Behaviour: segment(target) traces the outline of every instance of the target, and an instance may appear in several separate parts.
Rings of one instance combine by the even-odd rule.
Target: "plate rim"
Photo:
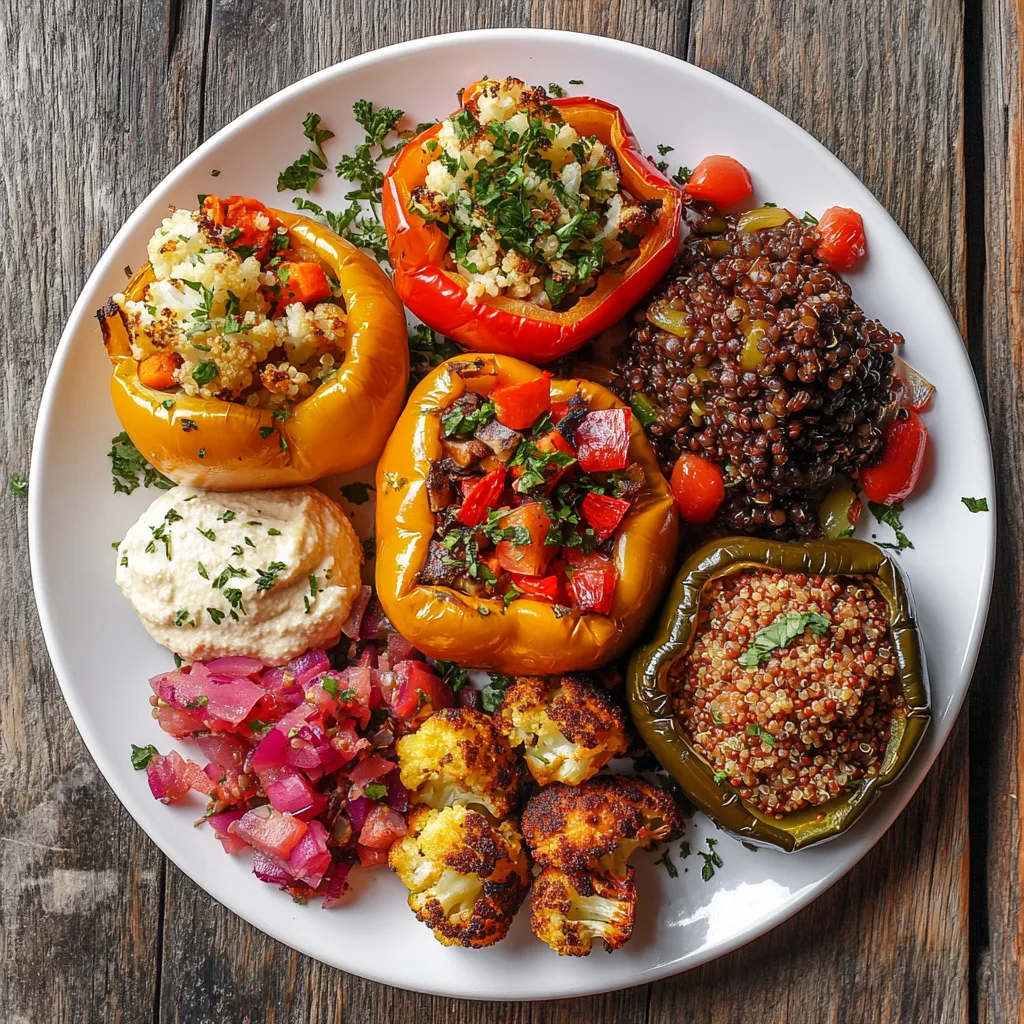
[[[640,971],[625,983],[572,985],[538,996],[502,990],[492,994],[462,992],[446,984],[396,984],[389,975],[371,970],[341,968],[304,942],[283,939],[249,912],[243,900],[232,893],[215,894],[157,842],[133,807],[135,795],[119,784],[117,771],[108,771],[113,757],[80,721],[87,720],[73,686],[64,684],[73,675],[59,645],[55,621],[41,587],[42,498],[30,486],[28,516],[30,569],[35,601],[50,662],[77,731],[107,785],[149,840],[208,896],[274,940],[329,966],[371,981],[419,993],[479,1001],[525,1001],[593,995],[630,988],[679,974],[730,953],[782,924],[830,888],[875,847],[914,796],[948,740],[971,685],[985,631],[993,590],[999,507],[994,477],[991,435],[978,381],[965,344],[960,353],[988,441],[982,469],[987,478],[991,514],[987,523],[981,585],[973,613],[963,664],[967,682],[946,706],[940,743],[933,752],[918,752],[905,798],[892,799],[884,817],[878,822],[878,836],[860,853],[795,894],[788,905],[752,922],[723,943],[697,953],[682,966],[678,958]],[[684,59],[639,44],[586,32],[523,27],[476,29],[425,36],[366,51],[327,66],[275,92],[232,119],[179,162],[149,190],[108,243],[73,304],[49,366],[33,433],[30,478],[41,477],[52,421],[56,389],[73,340],[88,315],[86,295],[115,260],[120,241],[145,217],[144,208],[171,178],[189,172],[211,150],[277,106],[339,74],[340,69],[351,70],[452,44],[481,40],[519,42],[540,36],[638,56],[672,66],[676,72],[711,81],[712,89],[722,89],[755,108],[760,115],[805,138],[867,204],[903,236],[926,272],[929,305],[937,304],[953,332],[962,339],[961,332],[929,268],[894,218],[855,173],[805,129],[758,97],[723,78]]]

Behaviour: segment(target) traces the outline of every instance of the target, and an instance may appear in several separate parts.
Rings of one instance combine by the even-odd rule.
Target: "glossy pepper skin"
[[[851,539],[789,543],[734,537],[712,541],[695,552],[682,567],[671,589],[654,640],[632,654],[627,677],[629,707],[640,734],[665,769],[676,779],[690,800],[721,826],[743,839],[793,852],[843,833],[908,764],[931,718],[924,656],[910,593],[898,567],[874,545]],[[800,809],[777,820],[748,807],[732,787],[717,784],[713,768],[689,743],[674,715],[668,684],[669,668],[688,648],[704,586],[713,579],[730,572],[759,566],[789,572],[858,576],[871,580],[890,608],[890,627],[906,709],[892,716],[891,736],[880,773],[822,805]]]
[[[238,403],[147,388],[141,383],[125,325],[112,302],[101,311],[100,322],[108,355],[115,366],[110,389],[117,417],[141,453],[154,467],[181,484],[226,491],[299,485],[364,465],[378,457],[402,408],[409,375],[408,337],[404,311],[392,286],[376,262],[326,228],[298,214],[273,209],[269,211],[287,228],[292,248],[326,266],[340,284],[347,317],[344,361],[337,377],[294,406],[290,419],[274,420],[269,411]],[[148,262],[129,282],[124,293],[131,300],[154,278]]]
[[[596,668],[613,659],[633,641],[655,608],[672,571],[678,532],[674,500],[640,424],[633,420],[630,457],[644,468],[646,481],[615,538],[613,559],[619,575],[610,616],[570,610],[557,617],[551,604],[524,596],[505,606],[502,598],[473,598],[449,587],[420,585],[417,581],[436,522],[429,508],[426,481],[431,463],[443,457],[440,437],[442,412],[468,389],[486,395],[497,386],[532,380],[541,374],[537,368],[503,355],[469,355],[447,360],[425,378],[413,392],[379,462],[376,481],[377,592],[385,613],[400,634],[429,656],[508,674],[549,674]],[[599,385],[582,380],[578,385],[591,410],[622,406],[612,393]],[[577,388],[577,381],[552,379],[552,402],[567,401]]]
[[[580,135],[594,135],[613,148],[618,158],[622,187],[638,200],[662,199],[658,223],[642,238],[637,257],[620,273],[602,273],[594,290],[564,312],[547,310],[525,301],[501,296],[471,302],[462,276],[443,267],[449,241],[442,231],[408,210],[412,190],[424,182],[428,163],[434,158],[423,151],[422,144],[440,132],[439,123],[413,139],[396,156],[387,173],[383,188],[383,214],[396,287],[404,304],[430,327],[477,351],[511,355],[531,362],[544,363],[569,353],[622,318],[663,277],[676,253],[680,228],[681,192],[643,156],[637,141],[618,108],[600,99],[576,97],[550,100]]]

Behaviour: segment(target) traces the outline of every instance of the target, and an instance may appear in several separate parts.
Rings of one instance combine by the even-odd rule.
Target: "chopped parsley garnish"
[[[409,340],[411,368],[410,375],[410,390],[431,371],[447,359],[457,355],[459,351],[458,347],[444,336],[434,331],[423,323],[415,325],[410,331]]]
[[[219,374],[219,369],[216,363],[205,360],[196,365],[192,372],[192,376],[195,383],[201,387],[210,384]]]
[[[19,495],[23,495],[27,493],[28,480],[26,476],[22,474],[11,474],[9,478],[9,486],[11,494]]]
[[[267,529],[268,536],[281,536],[281,531],[275,527],[271,527]]]
[[[206,568],[204,564],[200,561],[201,562],[197,562],[197,571],[200,576],[205,579],[209,580],[208,570]]]
[[[747,668],[754,668],[768,661],[775,650],[785,647],[798,638],[809,628],[815,636],[822,637],[828,630],[831,621],[825,616],[816,612],[806,612],[790,611],[780,615],[768,626],[758,630],[749,649],[737,658],[737,663]],[[760,735],[760,726],[748,727],[748,735]],[[751,732],[751,728],[757,729],[757,732]]]
[[[215,625],[220,625],[225,616],[224,612],[216,608],[208,607],[206,610]]]
[[[173,481],[166,477],[147,462],[131,440],[125,431],[112,438],[112,446],[108,454],[111,461],[114,489],[115,493],[131,494],[142,483],[145,487],[154,486],[162,490],[167,490],[175,486]]]
[[[198,430],[197,424],[191,418],[183,418],[181,421],[182,431],[187,432]]]
[[[691,855],[691,849],[689,841],[683,841],[680,845],[679,851],[681,858],[686,859]]]
[[[583,85],[585,81],[577,79],[570,79],[569,82],[570,85]]]
[[[435,660],[435,666],[442,678],[451,688],[456,693],[470,682],[470,675],[469,670],[462,668],[454,661]]]
[[[758,852],[759,847],[754,844],[747,841],[741,841],[741,845],[748,850],[752,852]]]
[[[656,148],[657,148],[659,155],[664,156],[669,153],[674,151],[674,147],[670,145],[664,144],[658,144]]]
[[[805,211],[801,219],[804,222],[811,225],[816,225],[819,223],[818,219],[809,212]]]
[[[308,150],[294,161],[291,165],[279,174],[277,184],[277,191],[296,190],[311,192],[327,167],[326,155],[323,149],[323,143],[334,137],[334,133],[327,129],[321,127],[321,116],[314,113],[308,113],[303,123],[303,135],[314,143],[315,148]]]
[[[556,450],[542,452],[533,441],[525,441],[519,444],[509,464],[509,468],[522,466],[523,472],[519,479],[519,490],[525,494],[543,486],[545,482],[545,470],[552,467],[563,468],[573,465],[576,461],[575,457],[569,453]]]
[[[989,508],[987,498],[963,497],[960,499],[971,513],[989,512]]]
[[[378,782],[370,782],[364,788],[364,793],[370,800],[379,801],[386,797],[388,790],[386,785]]]
[[[396,492],[401,491],[408,483],[408,479],[394,472],[389,472],[384,473],[382,478],[386,489]]]
[[[286,568],[285,564],[278,561],[274,561],[267,566],[266,569],[256,569],[257,578],[256,589],[260,592],[265,592],[271,590],[275,585],[281,574]]]
[[[200,527],[196,527],[197,531],[207,539],[211,541],[215,541],[216,537],[215,532],[211,529],[207,529],[205,530]]]
[[[477,409],[468,412],[456,405],[452,405],[442,417],[441,422],[445,437],[449,437],[461,435],[469,435],[480,426],[489,422],[495,417],[495,408],[493,402],[488,400],[481,403]]]
[[[715,873],[716,868],[721,868],[724,866],[721,857],[715,848],[717,844],[717,840],[711,837],[707,837],[706,842],[709,852],[697,851],[699,855],[703,860],[703,864],[701,870],[701,879],[706,882],[711,880]]]
[[[275,428],[271,426],[264,426],[259,428],[259,431],[261,438],[265,439],[274,433]]]
[[[354,482],[340,486],[341,495],[348,501],[354,504],[363,504],[370,500],[370,490],[374,490],[374,485],[363,482]]]
[[[337,679],[329,675],[323,675],[320,680],[322,689],[333,698],[337,698],[339,690],[339,685]]]
[[[547,90],[548,94],[557,98],[563,98],[566,94],[564,88],[556,83],[552,82],[548,83]]]
[[[225,509],[222,513],[217,516],[217,520],[226,523],[236,519],[236,513],[229,509]]]
[[[903,506],[899,504],[887,505],[874,502],[869,500],[867,504],[870,511],[878,522],[890,526],[896,535],[896,543],[884,542],[879,542],[878,547],[893,549],[898,553],[914,546],[904,532],[901,520]]]
[[[174,620],[174,625],[177,627],[181,627],[189,621],[190,615],[189,611],[186,609],[181,609],[176,612]]]
[[[222,588],[231,578],[248,578],[249,574],[248,570],[244,568],[237,568],[229,564],[211,583],[211,587],[215,589]]]
[[[224,596],[231,606],[233,610],[240,611],[245,615],[245,610],[242,601],[242,594],[240,590],[236,588],[226,588],[222,591]]]
[[[678,870],[670,856],[669,850],[665,849],[661,857],[653,863],[663,865],[671,878],[676,878],[679,874]]]
[[[131,762],[134,769],[138,771],[146,768],[154,756],[158,756],[158,751],[156,747],[152,745],[147,745],[143,747],[131,744]]]
[[[507,675],[489,673],[490,682],[481,692],[480,698],[482,708],[489,713],[494,713],[500,706],[503,700],[506,689],[515,681]]]

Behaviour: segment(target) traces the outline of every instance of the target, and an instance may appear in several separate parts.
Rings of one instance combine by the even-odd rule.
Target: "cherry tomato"
[[[753,190],[751,179],[747,169],[732,157],[721,155],[713,155],[705,158],[695,167],[684,188],[687,193],[695,198],[710,202],[719,207],[729,207],[750,195]]]
[[[817,227],[819,240],[815,253],[833,269],[842,271],[851,269],[866,252],[866,240],[862,218],[855,210],[841,207],[829,207],[822,216]]]
[[[883,432],[884,446],[881,459],[877,464],[863,468],[860,472],[860,483],[864,492],[871,501],[887,505],[902,502],[911,494],[918,481],[923,465],[928,437],[927,430],[921,418],[914,411],[908,411],[905,418],[898,418],[889,423]]]
[[[694,453],[683,453],[674,466],[671,476],[671,485],[682,519],[693,524],[705,524],[713,518],[725,497],[724,481],[721,469],[714,463]]]

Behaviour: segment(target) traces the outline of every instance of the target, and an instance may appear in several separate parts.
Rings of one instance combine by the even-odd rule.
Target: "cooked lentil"
[[[780,819],[796,809],[823,804],[859,779],[876,775],[884,758],[893,710],[901,702],[886,602],[871,584],[854,578],[798,574],[752,569],[717,578],[706,587],[694,641],[687,653],[673,665],[670,676],[675,709],[686,735],[728,786],[759,811]],[[754,669],[743,668],[736,659],[749,647],[755,634],[789,611],[821,613],[830,621],[827,632],[819,638],[809,630]]]
[[[681,451],[697,452],[723,467],[728,492],[713,525],[731,531],[785,538],[819,533],[815,508],[837,475],[849,475],[881,453],[880,423],[896,378],[893,351],[903,338],[865,315],[840,277],[814,255],[815,228],[791,217],[783,225],[756,231],[739,231],[736,216],[721,217],[706,210],[695,221],[698,230],[722,232],[713,238],[694,232],[650,305],[635,312],[629,341],[618,364],[624,398],[643,394],[657,417],[647,428],[667,474]]]

